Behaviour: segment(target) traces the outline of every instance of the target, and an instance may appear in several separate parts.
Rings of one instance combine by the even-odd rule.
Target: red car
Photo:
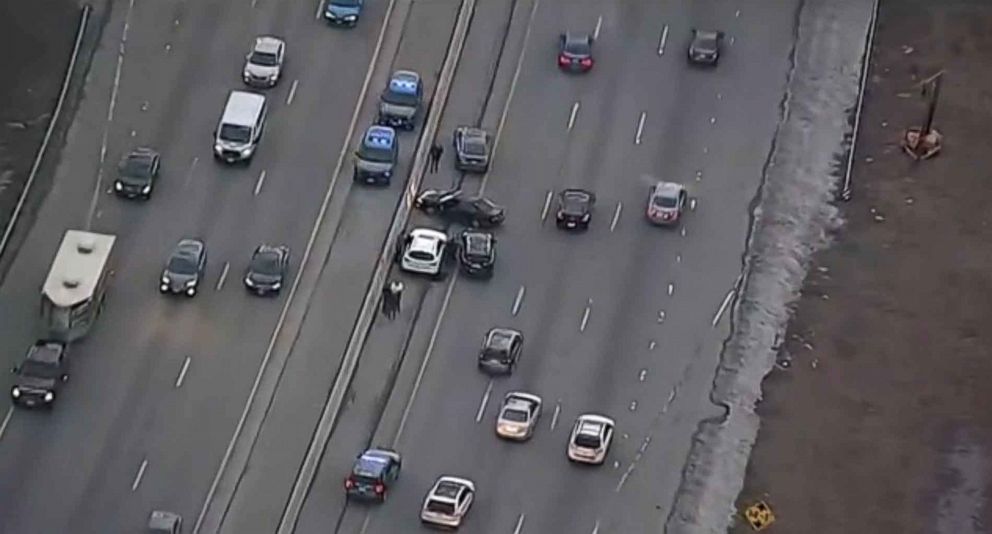
[[[593,67],[594,61],[592,51],[593,38],[587,34],[582,34],[564,33],[560,35],[558,57],[557,61],[560,69],[566,71],[583,73],[588,71]]]
[[[682,184],[669,182],[659,182],[651,187],[646,210],[647,219],[653,224],[662,225],[674,225],[678,223],[687,204],[688,196],[686,189]]]

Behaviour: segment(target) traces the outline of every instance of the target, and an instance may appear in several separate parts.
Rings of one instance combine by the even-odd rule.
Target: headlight
[[[44,397],[44,401],[47,402],[52,402],[54,399],[54,393],[50,391],[49,391],[45,393]]]
[[[388,170],[383,173],[385,177],[389,178],[390,176],[391,178],[391,172],[392,171]]]
[[[142,189],[142,194],[149,194],[151,191],[152,187],[150,184],[145,186]]]
[[[582,220],[584,222],[585,222],[589,221],[591,214],[587,213],[583,215]]]
[[[251,287],[255,287],[255,283],[254,282],[250,277],[246,277],[244,280],[244,282],[247,286]]]
[[[168,284],[172,281],[170,279],[167,275],[163,275],[161,279],[161,283],[164,284]]]
[[[272,286],[271,285],[272,289],[276,289],[276,290],[281,288],[281,282],[275,282]]]
[[[252,147],[248,147],[243,149],[240,152],[241,156],[246,157],[252,154],[253,149]]]
[[[123,190],[123,186],[122,183],[116,181],[114,186],[116,191],[121,191]]]
[[[196,285],[197,281],[196,279],[191,279],[186,282],[185,285],[188,288],[194,287]]]
[[[349,22],[353,22],[357,20],[357,15],[347,15],[341,18],[344,19],[342,20]]]
[[[12,397],[16,399],[20,397],[21,393],[20,389],[16,386],[14,386],[11,391],[11,393]]]

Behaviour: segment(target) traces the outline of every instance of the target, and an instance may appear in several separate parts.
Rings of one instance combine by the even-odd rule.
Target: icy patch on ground
[[[796,35],[781,112],[781,120],[770,150],[761,186],[756,197],[744,266],[744,285],[733,308],[731,333],[723,352],[711,395],[712,402],[727,409],[724,416],[702,422],[695,436],[672,511],[664,527],[668,534],[725,533],[734,522],[734,503],[742,487],[749,455],[758,432],[759,420],[754,408],[761,397],[761,382],[774,366],[778,341],[790,318],[790,307],[798,297],[811,254],[829,243],[829,232],[840,224],[839,214],[832,203],[847,146],[852,127],[851,117],[857,101],[865,45],[873,6],[873,0],[805,0],[797,10]]]

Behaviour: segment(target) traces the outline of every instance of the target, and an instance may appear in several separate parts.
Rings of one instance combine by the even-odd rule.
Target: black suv
[[[37,342],[29,348],[26,356],[21,365],[15,367],[11,370],[15,375],[14,385],[11,390],[11,397],[15,404],[28,407],[42,406],[52,407],[61,384],[68,380],[68,361],[65,345],[59,342],[42,340]]]
[[[259,295],[264,295],[270,293],[278,293],[283,285],[289,265],[290,251],[288,247],[262,244],[257,247],[251,257],[244,280],[245,285],[247,289]]]
[[[458,259],[462,270],[466,275],[483,278],[490,278],[493,274],[496,255],[495,247],[496,241],[492,234],[475,230],[466,230],[461,233],[459,238]]]
[[[160,292],[177,294],[183,293],[190,297],[195,296],[201,279],[204,274],[207,258],[206,246],[201,240],[188,238],[180,241],[170,255],[160,281]]]
[[[718,64],[720,56],[720,50],[724,35],[722,31],[708,31],[692,29],[692,37],[688,49],[688,61],[692,64],[714,66]]]
[[[344,484],[347,497],[352,498],[369,499],[381,502],[385,501],[389,486],[399,478],[402,462],[400,455],[395,451],[387,449],[372,448],[365,451],[357,457],[350,474],[345,480]]]
[[[428,214],[439,214],[448,221],[476,228],[491,228],[501,225],[505,219],[505,208],[484,197],[462,198],[462,190],[426,190],[418,196],[415,202],[416,207]]]
[[[122,159],[118,167],[118,177],[115,181],[114,186],[115,193],[126,198],[141,198],[146,200],[150,198],[159,172],[160,158],[159,154],[152,148],[140,147],[134,149]]]
[[[565,189],[559,193],[557,200],[556,223],[559,228],[568,229],[588,229],[596,198],[594,194],[588,191],[580,189]]]
[[[507,328],[493,328],[486,335],[478,359],[478,367],[489,374],[511,374],[519,360],[523,342],[523,336],[521,332]]]

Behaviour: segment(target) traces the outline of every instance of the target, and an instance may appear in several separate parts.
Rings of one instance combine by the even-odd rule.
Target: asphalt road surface
[[[507,206],[509,220],[498,232],[497,275],[489,282],[475,282],[453,275],[441,284],[394,273],[408,283],[403,309],[397,322],[376,325],[351,388],[350,401],[327,450],[299,524],[299,532],[400,532],[413,530],[424,494],[439,474],[461,475],[476,481],[478,496],[465,528],[471,532],[650,532],[662,529],[697,422],[716,413],[707,397],[727,327],[726,302],[740,272],[751,209],[780,112],[798,2],[757,5],[710,1],[668,6],[650,2],[539,2],[523,1],[489,3],[475,19],[439,136],[443,143],[457,124],[480,122],[494,134],[505,117],[491,174],[483,178],[458,176],[451,168],[451,148],[446,151],[441,173],[428,179],[425,187],[443,187],[460,181],[470,193],[484,186],[486,195]],[[383,507],[345,503],[341,483],[357,452],[369,444],[395,446],[404,456],[404,473]],[[592,411],[616,418],[618,434],[604,467],[586,468],[570,465],[565,456],[567,437],[576,415]],[[525,390],[544,396],[545,412],[533,440],[524,444],[503,443],[494,436],[494,418],[501,398],[509,390]],[[496,325],[519,328],[526,337],[522,362],[512,377],[491,380],[476,370],[475,359],[484,332]],[[650,227],[642,217],[649,185],[659,179],[685,182],[696,202],[678,229]],[[574,235],[555,230],[547,196],[569,185],[592,189],[599,198],[590,231]],[[565,75],[554,68],[555,39],[566,28],[598,33],[595,70],[584,76]],[[725,55],[717,69],[690,68],[684,52],[692,27],[726,31]],[[501,61],[489,100],[490,66],[497,57]],[[420,217],[413,224],[439,226]]]
[[[125,532],[143,526],[151,508],[165,508],[195,520],[233,432],[286,298],[260,299],[246,294],[240,280],[252,249],[262,241],[287,244],[293,249],[292,277],[300,270],[299,262],[337,162],[384,16],[386,2],[370,3],[357,30],[336,32],[315,19],[317,2],[232,1],[190,2],[170,0],[151,2],[117,1],[93,63],[84,100],[71,127],[52,191],[0,290],[0,334],[6,364],[16,364],[34,338],[40,287],[65,229],[85,227],[92,214],[92,229],[118,234],[116,271],[105,310],[91,336],[73,347],[74,368],[70,382],[53,413],[5,412],[0,437],[0,494],[4,503],[0,521],[1,532]],[[254,161],[247,167],[224,167],[211,160],[211,137],[229,89],[241,88],[240,69],[253,35],[261,33],[282,34],[288,41],[287,67],[280,85],[270,91],[269,124]],[[160,297],[156,286],[166,255],[179,237],[198,236],[207,242],[210,258],[202,292],[194,299]],[[108,194],[117,160],[134,145],[151,144],[163,153],[162,175],[153,199],[145,204],[123,201]],[[382,240],[396,197],[375,204],[383,224],[365,229],[370,263]],[[338,187],[350,192],[349,163]],[[347,197],[372,197],[373,191],[357,190]]]

